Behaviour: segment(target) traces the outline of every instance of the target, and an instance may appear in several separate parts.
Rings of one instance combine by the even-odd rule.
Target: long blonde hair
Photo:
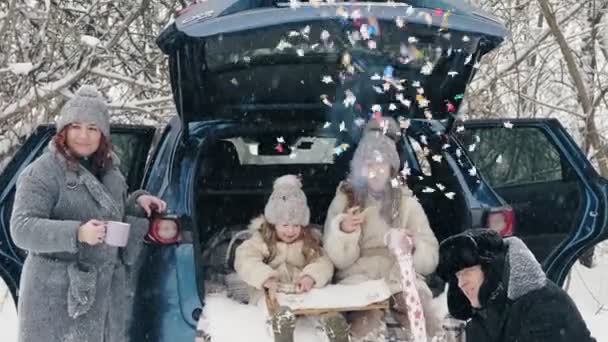
[[[320,238],[314,235],[310,225],[302,228],[299,239],[303,240],[303,244],[302,251],[304,255],[305,261],[307,264],[322,256],[322,251]],[[267,264],[276,257],[276,248],[278,241],[278,239],[275,225],[272,224],[267,221],[264,221],[261,226],[260,232],[266,245],[267,245],[269,252],[269,256],[263,260]]]

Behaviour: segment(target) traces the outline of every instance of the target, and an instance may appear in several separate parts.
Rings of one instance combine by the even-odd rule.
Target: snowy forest
[[[156,35],[174,18],[176,11],[189,5],[191,1],[144,0],[140,1],[105,1],[5,0],[0,3],[0,135],[0,169],[26,136],[39,124],[52,122],[58,110],[79,84],[92,83],[98,85],[110,100],[114,122],[160,125],[175,112],[165,57],[155,44]],[[522,118],[556,117],[568,129],[603,175],[608,177],[607,127],[606,112],[608,105],[608,0],[469,0],[474,4],[504,21],[512,36],[498,49],[484,58],[459,114],[463,119],[501,117]]]

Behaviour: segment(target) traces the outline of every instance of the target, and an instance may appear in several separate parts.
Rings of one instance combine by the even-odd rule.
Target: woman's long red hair
[[[112,163],[112,146],[108,139],[102,134],[101,135],[100,143],[98,148],[91,157],[93,161],[93,168],[92,172],[97,175],[100,175],[110,167]],[[67,144],[67,131],[70,129],[71,125],[66,125],[62,130],[56,133],[52,140],[58,152],[70,162],[76,164],[78,163],[78,159],[71,153]]]

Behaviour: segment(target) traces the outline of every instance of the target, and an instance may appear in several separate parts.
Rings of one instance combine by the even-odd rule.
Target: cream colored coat
[[[400,272],[395,258],[384,244],[384,237],[389,228],[398,228],[403,229],[413,236],[415,242],[414,261],[414,267],[420,278],[416,285],[420,290],[431,292],[421,276],[428,275],[435,271],[438,263],[438,254],[439,244],[430,226],[426,215],[422,207],[409,188],[404,186],[400,209],[400,227],[390,227],[380,215],[380,203],[369,197],[366,203],[367,210],[362,229],[351,233],[345,233],[339,227],[346,214],[347,196],[340,190],[340,185],[330,206],[324,228],[324,245],[327,254],[336,267],[336,279],[338,283],[347,284],[356,284],[364,281],[384,278],[393,294],[401,291]]]
[[[323,287],[332,279],[334,268],[330,260],[325,254],[312,262],[307,264],[302,251],[303,244],[301,240],[289,244],[278,242],[276,248],[276,255],[268,264],[263,261],[269,256],[269,250],[259,230],[266,219],[262,216],[253,220],[248,228],[253,231],[251,238],[242,243],[236,250],[235,259],[235,270],[242,280],[250,286],[250,304],[256,304],[263,294],[262,289],[263,284],[268,278],[275,277],[281,283],[294,283],[301,277],[307,275],[316,281],[314,287]]]

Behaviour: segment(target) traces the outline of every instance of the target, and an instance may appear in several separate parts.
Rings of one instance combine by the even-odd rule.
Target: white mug
[[[108,221],[106,227],[106,232],[105,243],[108,245],[118,247],[125,247],[128,241],[130,228],[130,224],[125,223],[116,221]]]

